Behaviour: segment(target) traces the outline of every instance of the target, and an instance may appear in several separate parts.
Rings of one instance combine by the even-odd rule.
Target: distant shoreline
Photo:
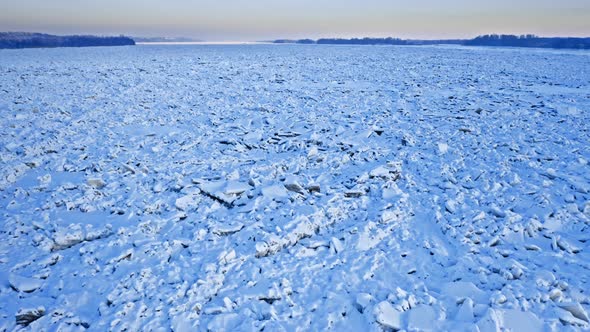
[[[40,33],[16,32],[0,32],[0,49],[50,48],[65,47],[129,46],[138,45],[255,45],[282,44],[313,45],[345,45],[418,46],[441,45],[499,47],[540,48],[551,49],[590,50],[590,37],[541,37],[533,35],[484,35],[471,39],[448,39],[430,40],[404,39],[388,37],[384,38],[324,38],[315,40],[311,39],[281,39],[266,41],[213,41],[191,40],[187,38],[155,37],[148,38],[136,36],[137,40],[132,37],[122,36],[103,36],[81,35],[60,36]]]
[[[75,47],[115,46],[130,46],[135,45],[135,41],[129,37],[123,36],[114,37],[108,36],[74,35],[62,36],[38,33],[16,32],[0,32],[0,49],[14,49],[37,48]]]
[[[389,37],[385,38],[357,38],[345,39],[341,38],[303,39],[296,40],[282,39],[271,41],[276,44],[292,44],[315,45],[400,45],[415,46],[438,45],[480,46],[503,47],[539,48],[558,49],[571,49],[586,50],[590,49],[590,37],[541,37],[533,35],[493,35],[484,35],[471,39],[452,39],[430,40],[424,40],[402,39]]]

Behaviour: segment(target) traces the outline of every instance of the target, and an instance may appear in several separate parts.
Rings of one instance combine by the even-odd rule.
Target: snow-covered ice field
[[[590,52],[452,47],[367,47],[275,45],[210,46],[140,46],[136,47],[0,50],[0,330],[69,331],[325,331],[577,331],[590,329]]]

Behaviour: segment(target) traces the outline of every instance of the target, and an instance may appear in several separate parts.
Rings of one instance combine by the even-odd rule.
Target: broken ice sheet
[[[543,328],[587,330],[588,297],[587,228],[590,211],[588,167],[588,80],[583,69],[590,67],[590,58],[580,51],[443,47],[304,47],[300,45],[168,46],[144,45],[136,47],[33,50],[2,52],[0,78],[1,135],[0,200],[2,227],[0,234],[0,304],[5,310],[0,326],[12,331],[30,322],[29,329],[164,330],[232,329],[242,327],[255,330],[401,329],[464,330],[477,325],[480,330]]]

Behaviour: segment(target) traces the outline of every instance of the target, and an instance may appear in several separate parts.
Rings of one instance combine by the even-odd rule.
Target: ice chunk
[[[456,209],[456,202],[453,200],[447,200],[445,204],[445,209],[450,213],[455,213]]]
[[[236,258],[236,254],[235,250],[232,249],[228,251],[224,251],[218,255],[218,260],[220,264],[226,264],[235,259]]]
[[[344,247],[341,241],[338,239],[334,237],[332,237],[330,244],[330,248],[332,248],[336,254],[337,253],[342,252],[344,249]]]
[[[226,186],[224,192],[225,194],[230,195],[239,195],[247,191],[251,188],[249,184],[243,182],[233,181],[229,181]]]
[[[315,192],[319,193],[321,192],[321,188],[319,184],[313,183],[311,184],[309,184],[306,188],[310,193],[314,193]],[[590,207],[590,204],[589,205]]]
[[[380,166],[374,169],[369,172],[369,177],[372,178],[378,178],[396,180],[399,178],[400,174],[401,165],[396,165],[398,164],[391,162],[393,163],[389,163],[387,167],[383,166]]]
[[[506,212],[495,206],[494,206],[490,208],[490,213],[491,213],[495,216],[499,218],[503,218],[506,217]]]
[[[225,225],[217,226],[211,229],[211,233],[221,236],[225,236],[233,234],[238,232],[245,227],[242,223],[236,223],[238,224],[229,225]]]
[[[474,318],[473,305],[473,301],[469,298],[468,298],[464,300],[457,313],[456,318],[458,321],[471,322],[472,322]]]
[[[419,305],[414,308],[408,311],[408,329],[415,331],[437,331],[435,324],[437,320],[437,316],[435,310],[431,306],[423,305]]]
[[[288,193],[286,188],[283,186],[276,185],[272,185],[264,188],[262,188],[262,194],[266,197],[273,199],[282,198],[288,197]]]
[[[268,255],[270,250],[270,249],[269,245],[265,242],[257,242],[255,246],[256,253],[256,257],[264,257]]]
[[[387,210],[382,213],[381,219],[381,223],[383,224],[387,224],[393,222],[401,221],[401,215],[400,211],[396,209],[397,210]]]
[[[477,326],[480,332],[500,332],[500,318],[497,312],[490,308],[482,318],[478,321]]]
[[[226,181],[197,181],[193,180],[193,182],[198,182],[199,184],[199,188],[203,191],[209,193],[215,193],[221,191],[224,187],[226,183]]]
[[[207,331],[227,331],[236,330],[240,323],[240,315],[233,313],[227,313],[223,314],[218,314],[211,320],[207,326]]]
[[[100,189],[106,186],[106,183],[100,178],[91,178],[87,180],[87,184],[95,188]]]
[[[536,315],[531,312],[524,312],[519,310],[513,309],[505,310],[502,312],[503,316],[503,328],[513,331],[526,332],[539,332],[543,331],[543,323]]]
[[[559,320],[566,325],[583,326],[587,328],[588,324],[587,322],[576,317],[570,312],[566,310],[560,310],[558,314]]]
[[[53,250],[60,250],[68,248],[73,246],[84,241],[85,237],[83,231],[79,225],[73,225],[66,229],[61,229],[56,232],[53,238],[54,242]]]
[[[402,330],[401,316],[401,312],[397,311],[389,302],[383,301],[376,305],[374,309],[373,313],[377,322],[383,326],[383,327],[392,329],[395,331]]]
[[[43,284],[42,280],[32,278],[28,278],[24,277],[14,274],[10,274],[8,280],[11,287],[17,291],[22,292],[29,293],[34,291],[40,288]]]
[[[369,176],[373,178],[377,177],[386,178],[389,176],[390,172],[390,170],[383,166],[380,166],[370,171]]]
[[[304,189],[294,176],[290,176],[285,179],[284,184],[284,185],[287,190],[302,194],[306,193]]]
[[[160,182],[156,182],[158,183],[155,183],[152,189],[154,193],[159,193],[163,191],[164,191],[164,185]]]
[[[199,187],[201,191],[211,198],[220,202],[229,207],[232,205],[232,204],[238,197],[237,193],[242,193],[248,188],[244,187],[249,185],[235,182],[217,181],[213,181],[193,180],[193,182],[199,183]]]
[[[494,305],[497,305],[505,303],[507,300],[506,296],[499,291],[497,291],[491,296],[490,301],[490,303]]]
[[[360,186],[355,186],[355,187],[349,190],[344,193],[344,196],[348,198],[358,198],[366,194],[366,192],[367,192],[365,188]]]
[[[590,323],[590,319],[589,319],[588,315],[582,306],[578,303],[559,303],[558,306],[563,309],[569,312],[576,318],[585,321],[586,323]]]
[[[360,313],[363,313],[366,308],[371,304],[374,299],[370,294],[366,293],[360,293],[356,296],[355,305],[357,309]]]
[[[29,326],[29,324],[43,316],[47,310],[43,306],[39,306],[41,307],[33,308],[19,309],[15,316],[17,325]]]
[[[198,196],[194,194],[190,194],[179,198],[175,200],[175,206],[178,210],[185,211],[189,210],[192,207],[196,207],[198,203]]]
[[[461,281],[455,282],[450,282],[443,285],[442,289],[442,293],[446,295],[458,298],[469,298],[473,299],[477,303],[487,303],[487,297],[485,292],[481,290],[471,282]]]

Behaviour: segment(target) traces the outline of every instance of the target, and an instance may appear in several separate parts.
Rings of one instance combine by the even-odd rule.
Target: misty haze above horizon
[[[434,0],[418,0],[411,4],[398,0],[368,0],[362,3],[350,0],[294,1],[253,0],[247,3],[236,0],[218,1],[208,0],[189,3],[181,0],[160,1],[152,0],[129,0],[122,3],[112,0],[78,2],[74,3],[66,0],[57,0],[49,2],[38,0],[22,0],[17,3],[0,4],[0,31],[37,31],[59,34],[120,34],[140,36],[179,36],[210,40],[267,40],[280,38],[367,37],[391,36],[420,39],[469,38],[486,33],[533,34],[548,36],[590,36],[590,3],[586,0],[563,0],[558,3],[552,0],[525,0],[519,1],[499,0],[492,3],[488,1],[451,0],[444,3]]]

